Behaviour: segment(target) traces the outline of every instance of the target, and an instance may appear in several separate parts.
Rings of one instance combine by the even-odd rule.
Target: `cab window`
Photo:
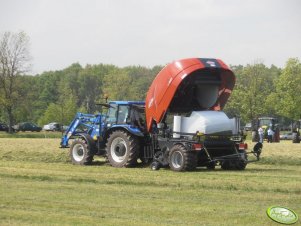
[[[117,111],[118,109],[116,104],[111,104],[111,106],[108,110],[106,120],[107,123],[116,123]]]
[[[127,105],[119,105],[118,112],[117,124],[125,124],[127,121],[129,110],[129,106]]]

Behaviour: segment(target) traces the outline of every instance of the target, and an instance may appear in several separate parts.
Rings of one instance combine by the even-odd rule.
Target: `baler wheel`
[[[195,169],[197,164],[197,160],[196,153],[192,151],[187,150],[183,145],[181,145],[177,144],[179,145],[175,145],[171,148],[169,156],[169,165],[172,170],[177,171],[190,171]]]
[[[247,165],[248,158],[245,150],[241,150],[240,153],[242,155],[243,155],[242,159],[236,160],[235,163],[235,169],[238,170],[245,170],[245,169]]]
[[[216,165],[216,164],[213,160],[213,162],[208,163],[206,167],[208,170],[214,170]]]
[[[138,139],[134,136],[124,131],[118,130],[113,132],[112,132],[107,141],[106,148],[107,157],[111,165],[115,167],[131,167],[137,164],[137,159],[139,155],[139,143]]]
[[[221,168],[224,170],[230,170],[231,169],[231,165],[229,164],[231,164],[230,160],[226,160],[221,163]]]
[[[83,139],[75,139],[71,145],[70,149],[70,153],[69,153],[72,163],[78,165],[88,165],[92,163],[93,159],[93,155],[89,149],[87,144],[85,140]]]
[[[245,170],[247,164],[243,161],[241,160],[240,160],[236,162],[236,168],[235,166],[236,170]]]

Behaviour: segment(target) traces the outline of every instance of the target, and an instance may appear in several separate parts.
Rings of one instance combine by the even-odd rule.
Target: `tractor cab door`
[[[131,126],[136,127],[143,131],[145,130],[145,116],[144,105],[142,106],[137,105],[133,104],[110,104],[110,107],[108,111],[106,116],[105,123],[106,127],[109,128],[115,125],[129,125]]]
[[[106,127],[110,127],[114,125],[118,125],[127,124],[127,119],[129,116],[129,105],[123,105],[111,104],[109,109],[108,110],[105,121]]]

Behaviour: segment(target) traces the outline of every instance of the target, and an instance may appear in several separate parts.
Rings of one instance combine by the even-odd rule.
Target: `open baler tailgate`
[[[228,66],[218,59],[196,58],[191,58],[172,62],[163,68],[156,77],[151,85],[147,94],[145,106],[147,126],[148,131],[150,131],[152,126],[153,121],[160,122],[168,110],[175,113],[182,113],[191,111],[206,110],[222,110],[226,103],[231,93],[235,83],[235,76]]]

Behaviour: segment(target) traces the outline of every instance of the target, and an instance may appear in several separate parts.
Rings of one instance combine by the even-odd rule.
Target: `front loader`
[[[106,114],[89,115],[78,113],[62,138],[61,147],[70,147],[70,156],[73,164],[91,164],[94,155],[104,156],[113,167],[131,167],[140,163],[151,163],[151,169],[156,170],[162,167],[169,167],[175,171],[186,171],[193,170],[197,167],[206,167],[213,170],[217,165],[226,170],[243,170],[249,162],[258,161],[261,153],[262,143],[257,143],[252,151],[248,152],[244,137],[240,131],[240,123],[239,118],[229,119],[227,115],[222,111],[234,87],[235,77],[232,71],[221,60],[202,58],[192,58],[175,61],[163,68],[156,77],[150,87],[145,101],[112,101],[104,105],[109,109]],[[250,154],[255,156],[254,160],[247,159]],[[74,141],[69,145],[70,138]]]

